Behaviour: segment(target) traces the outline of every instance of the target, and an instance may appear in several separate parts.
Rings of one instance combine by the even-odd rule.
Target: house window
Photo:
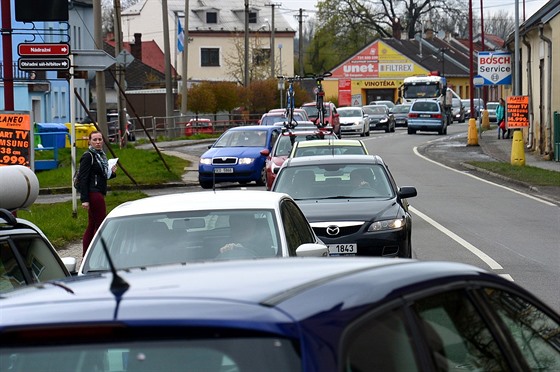
[[[220,66],[219,55],[219,49],[217,48],[201,48],[201,66],[205,67],[214,66]]]
[[[253,63],[254,65],[261,66],[269,64],[270,60],[270,49],[256,49],[254,50]]]
[[[248,22],[252,24],[256,24],[257,22],[257,13],[255,12],[249,12],[248,21]]]
[[[206,15],[206,23],[209,24],[217,24],[217,13],[215,12],[207,12]]]

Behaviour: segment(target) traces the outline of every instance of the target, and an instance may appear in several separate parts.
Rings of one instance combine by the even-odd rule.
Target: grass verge
[[[39,227],[57,249],[63,248],[70,243],[81,239],[86,228],[88,218],[87,211],[81,208],[80,202],[78,205],[77,215],[74,219],[72,215],[72,201],[50,204],[34,204],[27,210],[17,210],[18,217],[31,221]],[[108,193],[106,198],[107,212],[108,213],[117,206],[127,201],[139,199],[146,197],[147,195],[143,193],[135,191],[114,191]]]
[[[560,186],[560,173],[558,172],[525,165],[526,166],[518,166],[502,162],[491,162],[471,161],[467,163],[480,168],[520,181],[537,186]]]

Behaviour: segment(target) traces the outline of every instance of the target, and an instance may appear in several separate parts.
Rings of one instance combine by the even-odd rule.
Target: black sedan
[[[0,370],[13,372],[56,371],[149,372],[156,371],[252,372],[263,371],[317,372],[330,371],[560,371],[560,319],[556,313],[514,282],[472,266],[458,263],[375,258],[326,259],[322,258],[286,258],[154,267],[87,276],[28,287],[2,296],[0,324]]]
[[[388,107],[384,105],[368,105],[363,107],[364,112],[369,115],[369,130],[385,130],[385,132],[395,132],[395,120],[393,115]]]
[[[354,155],[336,156],[290,158],[286,161],[280,171],[272,187],[272,191],[287,193],[294,198],[313,228],[316,234],[329,248],[329,255],[386,256],[412,258],[411,238],[412,222],[406,199],[418,195],[415,187],[404,187],[398,188],[387,166],[379,156],[367,155]]]

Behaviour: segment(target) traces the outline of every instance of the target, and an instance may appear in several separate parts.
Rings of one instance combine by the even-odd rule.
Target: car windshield
[[[216,142],[213,147],[266,147],[267,141],[267,130],[231,130],[224,133]]]
[[[169,331],[163,326],[159,330],[154,326],[144,332],[141,338],[115,341],[79,343],[72,339],[62,347],[58,345],[0,348],[0,360],[7,370],[15,372],[44,371],[47,362],[49,371],[94,371],[107,372],[124,371],[133,372],[156,371],[236,371],[255,372],[273,369],[280,371],[301,371],[302,362],[298,352],[298,347],[289,340],[277,337],[254,336],[247,332],[238,336],[226,336],[232,330],[220,329],[205,332],[203,328],[184,329],[183,335],[196,334],[198,338],[183,339],[160,339],[155,337],[151,340],[150,335]],[[130,327],[126,334],[134,333],[134,328]],[[112,329],[111,334],[123,333]],[[209,333],[206,337],[201,338],[205,333]]]
[[[404,85],[404,97],[409,99],[422,98],[434,98],[440,96],[441,94],[440,86],[437,84],[426,84],[419,83],[412,85]]]
[[[339,109],[339,113],[340,117],[361,117],[362,115],[362,111],[359,109]]]
[[[297,142],[314,140],[325,139],[336,139],[336,135],[322,132],[318,132],[316,133],[295,133],[288,135],[283,135],[278,138],[277,142],[275,147],[273,156],[288,156],[293,148],[293,143]]]
[[[495,110],[499,104],[500,103],[488,103],[487,105],[487,109],[490,110]]]
[[[260,125],[267,126],[272,126],[278,123],[286,122],[288,118],[284,115],[266,115],[261,121]],[[301,113],[294,112],[293,117],[296,121],[304,121],[305,119]]]
[[[398,105],[393,108],[393,113],[408,113],[410,110],[410,106],[408,105]]]
[[[352,145],[339,145],[335,143],[331,146],[312,146],[298,147],[294,153],[293,157],[309,156],[332,155],[346,155],[367,154],[362,146]]]
[[[383,115],[386,114],[386,110],[383,106],[379,106],[375,107],[368,107],[366,112],[369,114]]]
[[[378,164],[318,164],[285,168],[280,171],[275,182],[273,191],[286,193],[296,200],[307,199],[352,198],[390,198],[394,196],[387,174],[382,166]]]
[[[107,219],[90,248],[91,252],[84,267],[84,272],[99,271],[107,271],[109,267],[102,245],[104,242],[117,269],[196,261],[281,256],[282,252],[274,210],[238,210],[187,211],[139,215]],[[231,243],[241,245],[244,250],[232,251],[221,249]]]
[[[439,108],[438,104],[434,101],[424,101],[422,102],[415,102],[412,106],[411,111],[434,112],[439,112]]]
[[[317,118],[318,114],[318,110],[315,105],[311,106],[303,106],[302,109],[306,111],[308,115],[309,118]],[[324,116],[330,116],[330,107],[326,105],[324,107]]]

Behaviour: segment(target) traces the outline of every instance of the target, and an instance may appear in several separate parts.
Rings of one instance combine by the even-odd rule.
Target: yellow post
[[[476,125],[476,120],[475,118],[471,118],[469,119],[468,132],[468,139],[467,146],[478,146],[478,133]]]
[[[514,130],[513,133],[512,149],[511,156],[511,165],[525,166],[525,156],[522,131],[518,130]]]
[[[490,129],[490,127],[489,114],[487,109],[484,109],[482,112],[482,127],[486,130]]]

